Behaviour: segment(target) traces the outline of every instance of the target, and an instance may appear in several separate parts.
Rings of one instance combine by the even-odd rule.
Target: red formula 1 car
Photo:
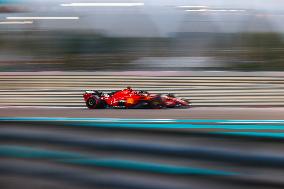
[[[152,94],[146,91],[136,91],[129,87],[126,88],[122,90],[109,93],[105,93],[97,91],[86,91],[83,96],[86,103],[86,106],[90,109],[116,108],[133,109],[139,109],[148,108],[152,109],[169,108],[186,108],[190,107],[190,103],[188,100],[176,98],[173,94],[162,95],[156,94]]]

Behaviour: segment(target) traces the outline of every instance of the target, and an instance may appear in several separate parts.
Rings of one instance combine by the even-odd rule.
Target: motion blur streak
[[[144,3],[71,3],[69,4],[61,4],[61,6],[72,7],[93,7],[91,6],[96,7],[123,7],[140,6],[144,6]]]
[[[208,6],[200,6],[194,5],[196,6],[186,5],[181,5],[183,6],[178,6],[176,7],[183,8],[208,8]]]
[[[184,11],[191,12],[244,12],[247,10],[241,10],[227,9],[199,9],[195,10],[186,10]]]
[[[184,120],[172,119],[166,120],[154,119],[80,118],[65,118],[3,117],[0,121],[0,185],[4,188],[16,188],[20,186],[19,180],[31,181],[29,186],[22,185],[21,188],[35,189],[38,181],[43,187],[51,184],[56,188],[68,187],[68,183],[72,185],[72,189],[99,188],[103,186],[107,188],[131,188],[148,189],[173,188],[184,189],[193,188],[197,189],[208,188],[284,188],[282,171],[284,167],[283,138],[276,138],[269,136],[265,136],[265,132],[278,132],[277,127],[281,130],[283,120],[259,120],[257,125],[254,120]],[[241,129],[246,131],[245,127],[257,135],[239,135]],[[159,127],[154,126],[160,121],[170,121],[159,125]],[[264,133],[254,127],[262,127],[266,129]],[[132,122],[142,126],[129,127]],[[231,124],[240,129],[229,128],[227,124]],[[174,122],[176,126],[169,129],[168,125]],[[87,122],[93,127],[85,127]],[[109,127],[100,127],[107,123]],[[270,130],[271,124],[276,128]],[[197,131],[191,129],[200,127]],[[80,127],[73,127],[74,123]],[[125,126],[117,126],[118,123]],[[35,181],[30,178],[37,178]]]
[[[11,20],[77,20],[80,18],[78,17],[6,17],[6,19]]]
[[[21,146],[0,146],[0,153],[1,157],[16,158],[45,159],[59,161],[59,162],[83,165],[86,166],[90,166],[105,167],[117,169],[127,169],[137,171],[145,171],[152,172],[169,174],[194,175],[217,175],[221,176],[234,175],[237,173],[233,173],[215,170],[210,170],[195,168],[175,166],[161,164],[157,164],[146,162],[131,161],[116,159],[110,158],[112,159],[96,159],[89,157],[85,155],[73,153],[64,153],[57,151],[53,151],[37,149]]]
[[[33,21],[4,21],[0,22],[1,26],[3,24],[33,24]]]

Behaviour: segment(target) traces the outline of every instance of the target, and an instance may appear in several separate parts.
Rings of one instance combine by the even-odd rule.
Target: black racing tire
[[[149,104],[150,106],[150,108],[155,109],[161,109],[165,107],[165,106],[162,99],[160,95],[158,95],[152,99]]]
[[[101,109],[106,108],[106,103],[101,100],[101,99],[95,97],[97,96],[94,96],[90,98],[86,101],[86,106],[90,109]]]
[[[86,106],[90,109],[102,109],[107,108],[107,106],[106,102],[101,100],[99,97],[95,96],[94,96],[90,98],[86,101]]]
[[[90,98],[86,101],[86,106],[90,109],[96,109],[98,105],[97,99],[92,97]]]

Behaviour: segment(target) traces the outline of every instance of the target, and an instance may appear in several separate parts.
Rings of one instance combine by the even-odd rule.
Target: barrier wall
[[[154,93],[174,93],[178,96],[184,98],[191,99],[194,106],[284,106],[284,74],[280,72],[189,72],[94,72],[44,72],[26,73],[21,72],[17,73],[0,73],[0,106],[65,106],[84,107],[82,95],[85,90],[98,90],[109,91],[122,89],[129,85],[138,90],[148,90]]]

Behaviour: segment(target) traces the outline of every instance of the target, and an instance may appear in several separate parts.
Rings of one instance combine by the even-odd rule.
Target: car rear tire
[[[86,102],[86,106],[90,109],[102,109],[107,108],[107,106],[106,102],[101,100],[99,97],[97,99],[96,96],[92,96],[94,97],[90,97]]]
[[[90,109],[97,109],[98,108],[100,104],[100,100],[93,97],[89,98],[86,102],[86,106]]]

